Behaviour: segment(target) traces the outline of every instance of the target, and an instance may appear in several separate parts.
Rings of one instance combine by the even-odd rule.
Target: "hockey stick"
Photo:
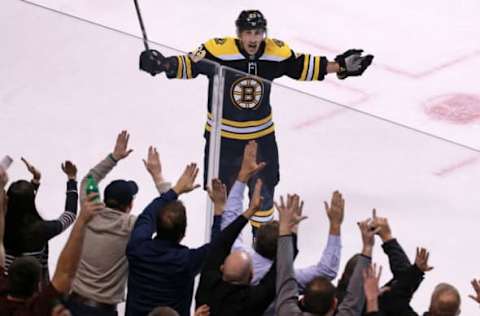
[[[146,50],[149,50],[148,41],[148,40],[145,28],[140,10],[140,8],[137,0],[134,0],[134,2],[136,10],[137,15],[141,29],[143,37],[143,42]]]

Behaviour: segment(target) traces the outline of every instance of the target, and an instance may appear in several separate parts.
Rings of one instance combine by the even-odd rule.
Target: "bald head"
[[[436,286],[431,298],[431,302],[429,311],[432,316],[454,316],[460,314],[460,309],[461,299],[458,290],[454,287],[446,283],[441,283]]]
[[[223,280],[227,282],[245,284],[249,284],[252,277],[253,270],[252,266],[252,262],[251,258],[249,254],[243,251],[234,251],[226,258],[224,264],[221,269],[223,273]]]
[[[179,315],[176,311],[169,307],[163,306],[156,308],[149,313],[148,316],[179,316]]]

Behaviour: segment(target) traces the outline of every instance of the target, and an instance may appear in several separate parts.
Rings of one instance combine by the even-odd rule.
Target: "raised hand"
[[[68,179],[72,180],[76,180],[77,173],[77,169],[76,165],[72,163],[72,162],[68,160],[61,164],[61,167],[64,173],[67,175]]]
[[[143,159],[143,164],[144,162],[145,167],[155,181],[163,182],[162,167],[160,159],[159,154],[156,148],[152,146],[150,146],[148,150],[148,153],[147,160]]]
[[[79,217],[78,217],[81,222],[85,224],[89,222],[101,209],[105,208],[105,207],[104,203],[98,202],[98,193],[90,193],[81,203],[81,208],[80,212]]]
[[[24,163],[26,166],[28,171],[32,174],[33,180],[35,182],[40,182],[41,178],[41,174],[39,170],[37,169],[32,165],[23,157],[21,159]]]
[[[480,304],[480,281],[476,279],[473,279],[471,282],[471,284],[475,292],[475,295],[469,295],[469,297],[473,299],[475,301]]]
[[[128,145],[129,139],[130,136],[126,130],[123,130],[122,132],[118,134],[113,152],[112,153],[114,160],[118,161],[123,159],[127,157],[133,150],[134,149],[128,149]]]
[[[210,314],[210,310],[208,305],[201,305],[195,312],[195,316],[209,316]]]
[[[226,186],[222,183],[220,179],[212,179],[212,183],[210,188],[209,186],[207,189],[208,194],[214,205],[214,214],[217,215],[222,215],[224,210],[227,198],[227,191]]]
[[[261,191],[262,189],[263,183],[261,179],[257,179],[254,190],[254,192],[250,200],[250,203],[248,208],[243,214],[243,216],[247,218],[247,219],[254,215],[254,213],[258,211],[260,209],[263,199],[261,195]]]
[[[331,202],[330,206],[325,200],[324,203],[326,213],[329,219],[330,225],[330,234],[336,235],[340,235],[340,228],[343,222],[344,216],[345,201],[342,196],[342,194],[338,191],[334,191],[332,195]]]
[[[173,189],[177,194],[178,195],[192,191],[195,189],[199,188],[200,186],[199,184],[195,184],[195,180],[198,174],[199,170],[199,169],[195,163],[190,163],[186,168],[174,187]]]
[[[426,272],[433,270],[433,267],[428,264],[429,257],[429,253],[425,248],[421,248],[417,247],[416,249],[416,253],[415,264],[419,270],[420,270],[425,273]]]
[[[375,239],[374,238],[375,234],[379,232],[380,228],[372,228],[370,225],[370,219],[368,219],[357,223],[359,227],[361,233],[363,246],[362,253],[363,255],[371,257],[373,252],[373,248]]]
[[[380,277],[381,277],[382,267],[378,265],[378,271],[376,264],[370,264],[363,272],[363,284],[365,296],[367,304],[367,312],[378,311],[378,297],[382,292],[379,287]]]
[[[373,209],[372,214],[372,222],[370,223],[371,227],[378,228],[379,228],[378,234],[384,243],[385,242],[386,242],[392,239],[393,239],[392,232],[388,222],[387,218],[383,217],[378,217],[377,214],[376,209]]]
[[[257,156],[258,146],[256,142],[252,140],[248,142],[244,149],[244,153],[241,168],[238,176],[238,180],[245,183],[256,173],[258,172],[266,166],[266,163],[264,162],[257,163]]]
[[[287,195],[287,203],[285,204],[283,196],[280,197],[280,203],[273,202],[279,214],[279,235],[286,235],[292,233],[296,233],[298,228],[298,224],[307,217],[302,215],[303,211],[303,201],[300,201],[300,197],[296,194],[291,195]]]

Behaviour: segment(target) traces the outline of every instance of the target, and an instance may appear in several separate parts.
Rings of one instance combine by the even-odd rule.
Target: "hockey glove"
[[[344,79],[351,76],[361,76],[371,63],[374,57],[373,55],[361,56],[363,50],[354,49],[350,49],[340,55],[336,56],[335,61],[340,65],[340,69],[337,73],[337,77],[340,79]]]
[[[165,58],[159,51],[155,50],[146,50],[141,53],[139,63],[139,69],[149,73],[153,76],[162,72],[165,71],[165,65],[161,62],[163,62]]]

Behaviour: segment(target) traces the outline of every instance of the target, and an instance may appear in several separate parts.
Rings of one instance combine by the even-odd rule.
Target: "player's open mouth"
[[[252,49],[256,49],[258,45],[256,44],[249,44],[248,47]]]

